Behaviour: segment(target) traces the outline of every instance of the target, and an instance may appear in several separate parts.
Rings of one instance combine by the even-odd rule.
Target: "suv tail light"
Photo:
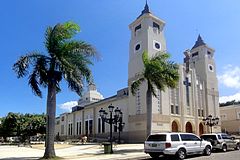
[[[170,148],[171,147],[171,143],[165,143],[165,148]]]

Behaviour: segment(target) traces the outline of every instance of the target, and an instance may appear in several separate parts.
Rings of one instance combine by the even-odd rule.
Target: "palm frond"
[[[146,80],[148,84],[148,88],[152,93],[155,97],[156,95],[154,87],[155,85],[159,90],[164,91],[165,89],[165,87],[176,87],[177,84],[179,79],[178,66],[177,64],[173,62],[168,60],[170,56],[170,54],[164,52],[160,52],[156,53],[156,55],[151,58],[148,57],[148,53],[144,51],[142,58],[144,65],[144,70],[143,75]]]
[[[34,94],[40,97],[42,97],[42,94],[39,88],[40,85],[46,87],[47,81],[47,76],[46,72],[48,68],[47,64],[49,61],[49,57],[46,56],[38,53],[37,52],[33,52],[24,56],[21,56],[19,60],[13,65],[13,69],[16,73],[18,78],[21,78],[28,75],[29,74],[30,66],[33,70],[29,76],[29,80],[28,83],[30,87],[31,87]]]
[[[134,95],[136,95],[136,93],[139,88],[139,87],[145,79],[144,78],[140,78],[132,82],[131,87],[131,93]]]
[[[62,50],[61,56],[71,56],[75,55],[76,56],[80,56],[78,55],[90,58],[96,58],[98,60],[100,59],[100,55],[99,54],[93,46],[83,41],[70,40],[72,41],[65,42],[61,47],[61,52]]]
[[[73,54],[69,54],[61,57],[60,61],[64,61],[62,60],[68,61],[68,63],[74,66],[79,67],[82,65],[91,65],[93,64],[90,57],[86,56],[82,54],[77,54],[71,53]]]
[[[89,66],[89,65],[93,64],[92,63],[90,59],[86,56],[82,54],[77,54],[71,53],[73,54],[68,54],[61,57],[59,60],[61,64],[60,72],[61,70],[63,73],[63,75],[70,75],[69,73],[74,74],[79,74],[85,78],[88,83],[92,81],[91,69],[90,71]],[[69,79],[72,76],[68,76],[68,81]],[[65,77],[67,76],[63,76]]]
[[[43,57],[39,57],[41,58],[38,58],[35,64],[34,69],[39,76],[39,84],[45,88],[47,87],[48,81],[48,65],[46,59]]]
[[[164,62],[170,58],[170,54],[169,53],[160,51],[161,52],[157,52],[151,59],[151,61],[153,61]]]
[[[149,62],[149,59],[147,51],[144,51],[142,55],[143,64],[146,66]]]
[[[62,40],[66,39],[70,39],[80,31],[80,27],[75,23],[71,21],[67,21],[69,22],[66,22],[61,25],[60,24],[60,29],[59,29],[60,31]]]
[[[50,58],[46,56],[38,53],[36,52],[32,52],[24,56],[21,56],[18,60],[13,66],[13,69],[17,75],[18,78],[21,78],[25,76],[29,73],[28,70],[30,66],[34,65],[36,61],[38,61],[39,58],[45,59],[47,62],[49,59]]]
[[[91,45],[83,41],[75,41],[75,46],[74,50],[73,50],[75,54],[82,54],[89,57],[93,57],[98,56],[98,54],[95,48]]]
[[[170,88],[175,88],[177,86],[179,78],[178,67],[178,65],[172,62],[168,62],[170,63],[167,63],[165,71],[165,74],[169,76],[165,76],[167,77],[166,83],[167,81],[167,86],[172,87]]]
[[[42,97],[42,94],[40,89],[39,88],[38,78],[39,78],[36,72],[34,70],[32,74],[30,74],[28,83],[30,87],[31,87],[34,94],[40,97]]]
[[[53,57],[58,57],[58,53],[59,55],[61,52],[62,47],[61,46],[75,35],[80,31],[80,27],[76,24],[72,22],[68,21],[70,22],[68,22],[61,24],[60,23],[56,25],[52,28],[53,27],[49,27],[46,31],[45,36],[45,45],[48,51],[52,58]]]
[[[28,74],[28,70],[27,70],[29,67],[29,60],[28,56],[21,56],[17,62],[13,65],[13,69],[17,75],[18,79],[19,78],[26,76]]]
[[[80,74],[80,73],[76,71],[70,72],[65,71],[65,80],[67,81],[68,85],[69,88],[73,91],[74,91],[81,96],[82,91],[83,91],[84,78],[85,77]]]

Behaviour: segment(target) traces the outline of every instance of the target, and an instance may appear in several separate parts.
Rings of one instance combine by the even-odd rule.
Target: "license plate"
[[[157,147],[157,144],[152,144],[152,147]]]

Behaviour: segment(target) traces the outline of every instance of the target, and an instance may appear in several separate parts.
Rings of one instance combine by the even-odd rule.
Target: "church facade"
[[[129,47],[128,82],[128,87],[117,91],[116,95],[104,99],[102,95],[97,91],[95,84],[90,84],[88,90],[79,101],[78,106],[74,107],[71,113],[62,113],[56,120],[55,133],[62,139],[67,139],[78,138],[84,135],[94,138],[108,138],[110,130],[109,124],[103,122],[98,114],[101,108],[108,110],[108,106],[111,105],[120,108],[123,113],[123,121],[125,125],[121,134],[121,139],[127,142],[143,142],[147,136],[147,131],[146,97],[147,83],[141,85],[135,96],[131,94],[130,87],[133,81],[136,80],[143,69],[142,55],[143,51],[147,51],[150,58],[160,51],[167,51],[164,35],[164,30],[165,22],[151,13],[147,4],[144,9],[134,22],[129,25],[131,36]],[[179,65],[179,80],[177,88],[166,88],[165,91],[157,91],[157,96],[152,98],[152,113],[151,132],[190,132],[200,135],[209,131],[208,127],[204,125],[203,118],[211,115],[215,117],[219,117],[219,102],[218,83],[216,73],[216,68],[214,58],[214,49],[208,46],[199,35],[194,45],[191,49],[184,51],[184,63]],[[213,132],[221,132],[220,125],[213,127]],[[117,129],[113,126],[113,136],[118,137]]]

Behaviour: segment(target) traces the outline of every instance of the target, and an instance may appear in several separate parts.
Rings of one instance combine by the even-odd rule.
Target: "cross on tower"
[[[191,82],[189,82],[189,78],[187,77],[186,77],[184,82],[183,82],[185,86],[186,84],[186,100],[188,107],[190,105],[190,101],[188,100],[190,100],[189,95],[189,87],[191,86]]]

